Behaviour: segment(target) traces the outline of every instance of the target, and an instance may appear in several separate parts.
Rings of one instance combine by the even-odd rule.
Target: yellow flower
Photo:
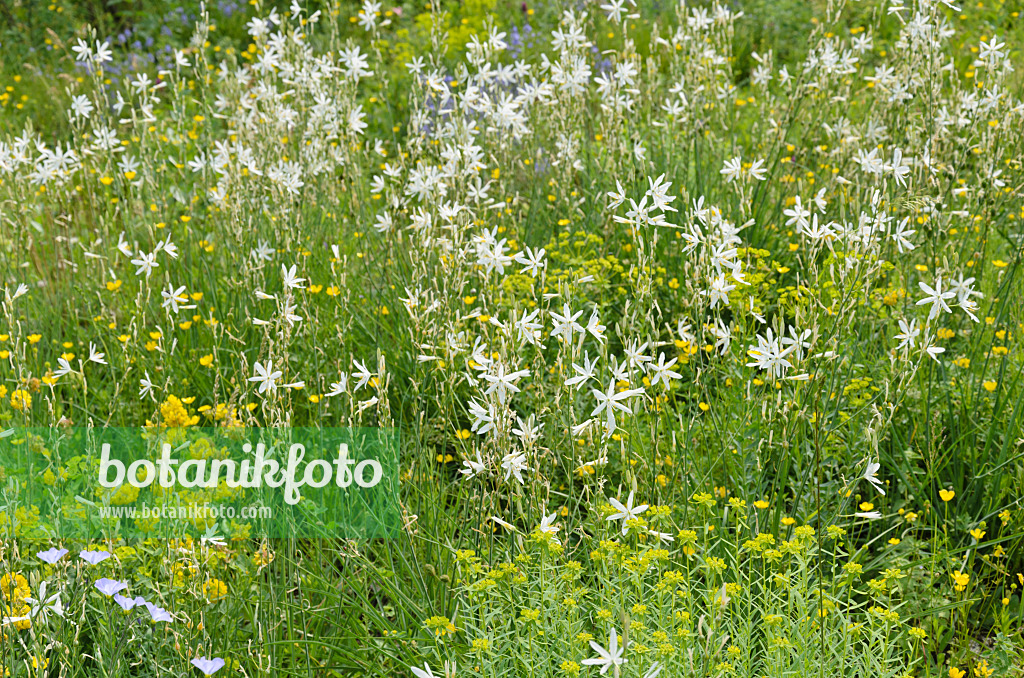
[[[30,606],[19,601],[12,606],[4,605],[0,605],[0,613],[5,617],[21,618],[29,616],[31,611]],[[17,630],[25,630],[31,627],[31,621],[28,619],[23,619],[12,623],[13,627]],[[0,639],[6,639],[6,635],[0,632]]]
[[[448,635],[453,635],[456,631],[456,627],[447,617],[441,616],[435,616],[426,620],[425,625],[429,629],[433,630],[436,636],[441,637]]]
[[[979,528],[975,528],[970,531],[970,535],[976,540],[981,541],[987,532]]]
[[[950,667],[948,672],[949,678],[962,678],[966,675],[966,671],[959,669],[956,667]]]
[[[32,406],[32,397],[28,392],[22,389],[16,389],[12,394],[10,400],[10,405],[14,408],[20,411],[24,411]]]
[[[195,425],[200,420],[198,415],[190,416],[181,400],[173,395],[169,395],[164,403],[160,405],[160,410],[162,418],[162,426],[170,428],[180,428]]]
[[[203,592],[205,597],[212,601],[218,600],[226,596],[227,592],[227,586],[223,581],[216,579],[211,579],[203,584]]]
[[[0,591],[6,599],[18,606],[32,592],[26,579],[23,575],[15,573],[8,573],[0,577]]]
[[[771,505],[765,500],[758,500],[753,503],[754,507],[761,509],[766,509]]]
[[[213,354],[208,354],[200,358],[200,365],[204,367],[208,367],[212,365],[213,361]]]
[[[948,502],[955,497],[955,491],[951,490],[946,490],[944,489],[939,491],[940,499],[944,502]]]
[[[950,575],[953,579],[956,591],[963,591],[969,583],[970,579],[970,574],[958,571]]]
[[[27,338],[30,344],[34,344],[38,343],[41,339],[42,338],[40,334],[32,334],[27,337]]]
[[[260,568],[267,566],[274,560],[274,554],[268,550],[266,546],[262,546],[260,550],[253,554],[252,559],[253,564],[257,567]]]
[[[994,392],[999,384],[995,381],[987,380],[982,383],[985,390],[989,392]]]

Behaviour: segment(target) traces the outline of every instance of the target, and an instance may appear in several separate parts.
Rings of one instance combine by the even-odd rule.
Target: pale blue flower
[[[127,583],[107,578],[102,578],[97,580],[94,585],[100,592],[109,597],[119,592],[127,587]]]
[[[210,676],[225,666],[225,660],[221,658],[213,658],[199,657],[191,660],[192,665],[201,670],[206,676]]]
[[[167,610],[149,602],[143,601],[151,615],[152,620],[155,622],[172,622],[173,618]]]
[[[81,559],[90,564],[95,565],[109,558],[111,554],[108,552],[103,550],[91,551],[86,551],[84,550],[79,553]]]
[[[123,596],[121,594],[117,594],[113,596],[113,598],[123,610],[128,611],[138,606],[147,604],[144,598],[140,596],[134,598],[134,599]]]
[[[54,565],[68,553],[68,549],[51,548],[45,551],[38,552],[36,556],[48,564]]]

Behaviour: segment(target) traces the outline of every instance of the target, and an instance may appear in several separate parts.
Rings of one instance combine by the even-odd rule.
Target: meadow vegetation
[[[936,0],[453,2],[93,2],[0,0],[0,444],[35,458],[44,472],[29,479],[0,467],[0,676],[430,676],[537,677],[1024,676],[1024,302],[1024,116],[1021,2]],[[204,428],[389,427],[400,432],[401,534],[387,540],[264,538],[243,521],[193,521],[177,539],[65,539],[18,494],[30,482],[78,500],[111,505],[138,499],[98,487],[94,460],[63,458],[25,427],[120,427],[202,439]]]

